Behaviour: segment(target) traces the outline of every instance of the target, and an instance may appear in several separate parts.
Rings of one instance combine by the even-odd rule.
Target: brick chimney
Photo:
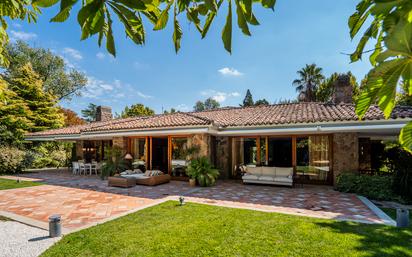
[[[353,91],[350,81],[350,77],[346,74],[340,74],[335,82],[333,91],[332,98],[333,103],[337,104],[344,103],[353,103],[352,94],[352,89]]]
[[[96,110],[96,121],[107,121],[112,119],[113,118],[112,111],[111,107],[105,106],[98,106]]]

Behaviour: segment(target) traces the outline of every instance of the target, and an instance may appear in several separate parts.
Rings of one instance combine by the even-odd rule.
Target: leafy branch
[[[365,23],[371,17],[372,21],[363,34],[354,53],[350,54],[353,62],[360,60],[365,52],[364,48],[370,40],[375,40],[375,48],[369,58],[371,63],[374,67],[368,74],[366,80],[366,84],[356,102],[356,113],[361,118],[365,115],[371,104],[377,103],[386,118],[390,117],[396,103],[395,99],[398,85],[402,82],[408,93],[412,95],[412,1],[408,0],[363,0],[356,6],[356,11],[349,19],[348,23],[350,30],[350,35],[352,39],[359,34],[362,27],[366,26]],[[412,122],[410,122],[401,130],[399,141],[405,149],[412,152]]]
[[[116,53],[115,40],[112,27],[113,23],[112,16],[117,18],[123,25],[126,36],[138,45],[144,45],[146,40],[144,23],[143,19],[148,20],[154,31],[163,30],[168,24],[170,11],[173,15],[173,33],[172,38],[175,50],[179,51],[183,34],[179,21],[179,16],[186,13],[186,19],[194,23],[202,38],[205,37],[219,10],[224,0],[81,0],[25,0],[21,1],[15,0],[7,0],[0,2],[0,20],[1,24],[0,31],[0,65],[7,66],[8,62],[3,50],[8,41],[6,17],[13,19],[27,19],[35,22],[41,8],[48,8],[60,4],[59,12],[49,21],[54,22],[65,22],[71,15],[75,5],[81,5],[77,15],[77,21],[81,28],[81,41],[96,35],[99,47],[106,39],[106,50],[115,57]],[[260,25],[253,12],[253,4],[259,4],[264,8],[269,8],[273,10],[276,0],[233,0],[236,7],[237,23],[243,34],[250,36],[249,25]],[[232,0],[228,0],[228,12],[225,24],[222,31],[222,40],[225,48],[230,54],[232,49]]]

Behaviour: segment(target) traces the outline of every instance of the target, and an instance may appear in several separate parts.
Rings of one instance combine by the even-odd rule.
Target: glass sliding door
[[[321,182],[325,183],[331,180],[331,175],[332,176],[330,167],[331,163],[330,144],[329,136],[323,136],[315,135],[317,136],[297,137],[296,140],[296,173],[299,179],[303,181],[312,182]]]
[[[139,169],[143,171],[144,172],[148,167],[147,163],[148,157],[147,159],[148,145],[147,138],[143,137],[144,138],[132,138],[131,140],[132,144],[131,149],[133,160],[132,165],[134,169]]]
[[[292,138],[288,137],[283,138],[273,137],[274,138],[269,137],[268,140],[268,166],[275,167],[291,167],[293,166],[292,159]]]
[[[188,163],[187,158],[188,160],[188,138],[186,137],[172,137],[171,140],[171,170],[172,176],[177,177],[187,177],[186,172],[187,167]]]
[[[248,166],[256,166],[258,163],[258,149],[258,138],[235,137],[232,141],[232,177],[240,177],[241,171],[239,167],[243,165]]]

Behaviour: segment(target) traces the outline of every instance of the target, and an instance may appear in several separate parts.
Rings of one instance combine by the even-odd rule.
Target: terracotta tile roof
[[[353,104],[335,104],[325,103],[310,102],[306,103],[299,103],[283,104],[248,107],[240,107],[224,108],[200,112],[194,112],[191,114],[209,119],[214,121],[216,125],[223,126],[252,126],[265,125],[288,124],[309,123],[328,122],[351,121],[357,121],[358,117],[355,113],[355,108]],[[412,107],[396,107],[392,113],[391,118],[412,118]],[[363,120],[378,120],[385,119],[381,110],[376,106],[371,106]]]
[[[350,121],[357,121],[358,119],[355,113],[355,108],[353,104],[340,104],[318,103],[310,102],[312,103],[297,103],[247,107],[230,107],[217,109],[208,111],[196,112],[164,114],[155,115],[147,117],[137,117],[122,119],[118,119],[102,122],[94,122],[89,124],[69,127],[39,132],[28,134],[28,136],[36,136],[74,135],[86,132],[101,132],[133,129],[133,130],[157,128],[187,127],[198,126],[207,126],[213,124],[216,126],[229,127],[270,125],[289,124]],[[412,118],[412,106],[405,107],[396,107],[392,113],[391,119],[406,118]],[[381,110],[376,106],[372,106],[365,115],[364,120],[378,120],[385,119]]]
[[[211,124],[211,122],[204,118],[186,114],[178,112],[179,113],[165,114],[156,115],[145,117],[139,117],[136,119],[125,122],[119,122],[115,124],[109,124],[105,126],[92,127],[84,129],[84,132],[97,131],[117,130],[134,129],[140,129],[161,128],[176,127],[199,126],[203,126]]]
[[[115,119],[107,121],[94,122],[82,125],[78,125],[61,128],[32,133],[26,134],[29,136],[45,136],[60,135],[64,135],[79,134],[85,130],[88,129],[92,128],[96,128],[111,125],[109,124],[114,124],[132,121],[133,120],[139,119],[142,117],[132,117],[134,118],[119,119]]]

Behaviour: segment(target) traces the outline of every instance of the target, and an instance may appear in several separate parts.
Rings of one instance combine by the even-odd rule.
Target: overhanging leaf
[[[247,22],[245,18],[244,13],[241,6],[239,1],[237,0],[235,0],[236,6],[237,18],[238,26],[245,35],[251,36],[251,34],[248,27]]]
[[[225,25],[222,32],[222,38],[225,49],[230,53],[231,53],[231,49],[232,31],[232,9],[231,0],[229,0],[228,7],[228,14],[227,16]]]
[[[161,13],[154,27],[154,30],[160,30],[165,28],[167,24],[169,15],[168,13],[170,9],[171,5],[173,2],[174,1],[170,1],[167,6]]]
[[[361,119],[369,108],[371,104],[375,102],[378,98],[378,104],[381,110],[383,111],[386,118],[390,116],[395,103],[396,88],[403,72],[408,66],[407,60],[401,59],[395,59],[380,64],[370,71],[367,77],[367,81],[365,87],[362,91],[356,102],[356,113]]]
[[[60,1],[58,0],[36,0],[32,2],[33,5],[46,8],[46,7],[50,7],[54,5],[58,2]]]
[[[175,48],[175,49],[176,54],[179,50],[180,48],[181,39],[183,34],[179,23],[177,19],[177,9],[175,5],[174,12],[174,25],[173,40]]]
[[[400,133],[399,139],[400,143],[404,149],[412,153],[412,122],[410,122],[405,126],[403,127]]]

